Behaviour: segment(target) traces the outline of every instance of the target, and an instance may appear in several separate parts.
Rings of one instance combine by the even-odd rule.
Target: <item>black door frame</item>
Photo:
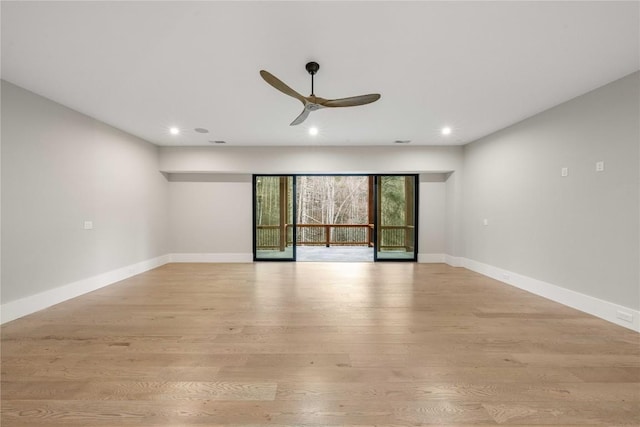
[[[253,174],[252,177],[252,231],[253,261],[282,262],[296,262],[296,255],[297,225],[296,218],[297,214],[296,189],[297,175],[293,174]],[[257,207],[257,177],[291,177],[292,181],[292,220],[293,224],[292,231],[293,235],[292,252],[292,258],[257,258],[257,225],[256,221]]]
[[[253,222],[252,231],[253,261],[280,262],[296,262],[297,234],[297,179],[301,176],[351,176],[374,177],[374,193],[373,195],[374,203],[373,255],[373,262],[417,262],[418,250],[418,240],[419,197],[419,174],[378,174],[356,173],[301,173],[297,174],[252,174],[252,216]],[[379,178],[383,176],[414,176],[414,254],[412,258],[396,259],[379,259],[377,255],[378,243],[378,186]],[[263,176],[292,177],[293,243],[293,254],[292,258],[257,258],[256,199],[256,179]]]
[[[419,226],[418,222],[419,216],[419,174],[393,174],[371,174],[374,178],[374,258],[374,262],[417,262],[418,252],[418,235]],[[380,218],[378,218],[378,193],[379,179],[384,176],[401,176],[405,177],[409,176],[414,178],[413,194],[414,204],[413,208],[414,226],[413,238],[414,243],[413,258],[401,258],[397,259],[393,258],[378,258],[378,227]]]

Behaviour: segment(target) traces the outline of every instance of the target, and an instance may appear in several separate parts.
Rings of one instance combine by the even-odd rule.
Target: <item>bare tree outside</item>
[[[357,224],[364,225],[368,224],[368,177],[364,176],[300,176],[297,183],[298,203],[297,224]],[[347,243],[351,240],[363,242],[365,229],[331,228],[331,240]],[[298,233],[298,242],[320,241],[320,235],[325,231],[321,228],[307,227],[301,227]],[[354,236],[355,232],[363,236]]]

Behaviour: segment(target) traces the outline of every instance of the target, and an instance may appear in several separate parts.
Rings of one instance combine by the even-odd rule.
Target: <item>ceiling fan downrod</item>
[[[314,93],[314,75],[316,74],[320,67],[318,63],[316,62],[308,62],[305,67],[308,72],[311,76],[311,95],[309,96],[315,96]]]

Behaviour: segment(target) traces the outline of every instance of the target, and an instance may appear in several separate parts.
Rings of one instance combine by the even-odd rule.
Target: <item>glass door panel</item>
[[[277,176],[271,175],[254,175],[253,179],[254,205],[254,260],[295,261],[295,225],[294,220],[295,200],[294,177],[290,175]]]
[[[376,238],[375,261],[385,260],[394,261],[417,261],[417,215],[416,211],[417,203],[417,175],[381,175],[376,177]]]

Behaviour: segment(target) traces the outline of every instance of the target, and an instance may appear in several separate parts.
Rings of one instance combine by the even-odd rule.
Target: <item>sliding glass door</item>
[[[375,222],[376,238],[374,256],[375,261],[417,261],[417,215],[416,210],[417,204],[417,175],[379,175],[375,177],[376,197],[376,209]]]
[[[295,243],[296,238],[295,215],[295,180],[293,175],[254,175],[253,187],[254,191],[253,203],[254,225],[254,260],[295,261],[296,256]]]
[[[301,186],[310,191],[313,186],[303,185],[311,176],[281,175],[253,175],[253,241],[255,261],[296,261],[296,245],[302,245],[306,252],[308,248],[324,249],[326,256],[331,252],[349,251],[348,246],[361,246],[364,251],[373,244],[373,261],[417,261],[417,228],[418,184],[417,175],[371,175],[352,190],[364,191],[359,197],[344,198],[331,186],[331,202],[325,197],[319,203],[317,194],[297,194],[295,181],[302,178]],[[354,212],[360,215],[340,222],[337,213]],[[307,215],[297,223],[297,199]],[[318,203],[319,214],[314,214],[311,209],[313,200]],[[331,206],[339,206],[338,212],[331,211],[332,217],[327,212]],[[336,180],[335,184],[345,179]]]

